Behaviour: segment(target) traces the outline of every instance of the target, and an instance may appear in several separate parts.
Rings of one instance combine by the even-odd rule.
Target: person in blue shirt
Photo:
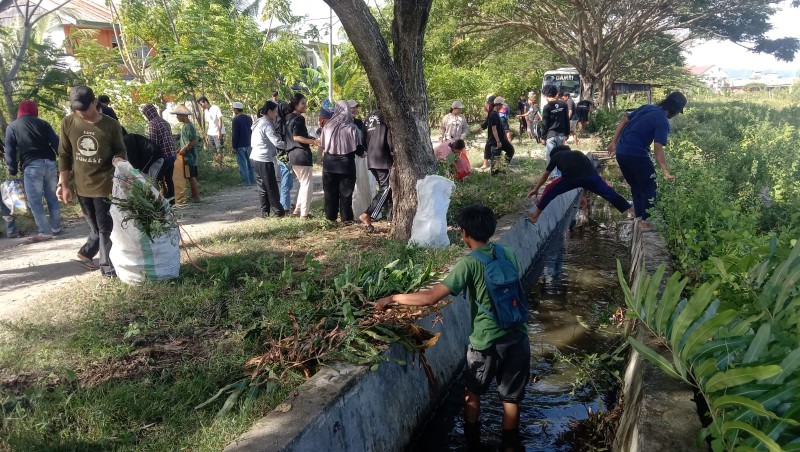
[[[642,231],[652,230],[652,226],[646,221],[649,216],[647,211],[654,206],[656,194],[655,170],[649,154],[652,143],[655,158],[661,168],[665,180],[674,181],[676,177],[668,171],[663,147],[667,144],[670,127],[669,120],[682,112],[687,102],[686,96],[679,92],[673,92],[656,105],[644,105],[622,117],[608,146],[608,155],[613,156],[616,152],[616,159],[623,175],[631,188],[635,213],[641,221],[639,226]]]

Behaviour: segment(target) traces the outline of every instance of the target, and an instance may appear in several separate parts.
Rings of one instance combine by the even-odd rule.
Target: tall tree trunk
[[[403,239],[410,237],[411,227],[417,206],[416,181],[435,172],[436,162],[432,149],[427,121],[427,100],[422,61],[422,43],[432,0],[395,0],[395,18],[392,25],[393,41],[396,60],[393,60],[376,20],[363,0],[324,0],[336,13],[364,67],[368,78],[384,114],[393,139],[395,159],[392,180],[394,205],[393,210],[392,238]]]

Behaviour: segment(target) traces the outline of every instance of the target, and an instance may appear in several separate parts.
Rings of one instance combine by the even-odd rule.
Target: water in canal
[[[528,385],[526,399],[522,402],[520,433],[525,451],[562,451],[577,450],[559,440],[559,434],[568,431],[571,423],[616,402],[617,390],[613,376],[585,382],[586,357],[603,355],[621,343],[619,332],[609,318],[618,306],[625,306],[616,273],[616,260],[621,260],[624,270],[629,267],[629,242],[632,225],[601,199],[590,194],[587,223],[574,227],[566,220],[553,235],[526,278],[530,292],[531,314],[530,333],[532,358],[532,377],[536,382]],[[446,400],[425,425],[420,436],[408,446],[407,451],[453,451],[468,450],[463,433],[464,423],[462,413],[463,380],[453,384]],[[502,408],[494,386],[482,400],[481,424],[482,428],[481,442],[490,448],[499,444]]]

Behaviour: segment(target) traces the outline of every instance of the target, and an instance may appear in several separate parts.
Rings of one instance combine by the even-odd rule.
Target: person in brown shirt
[[[59,144],[59,180],[56,193],[60,201],[70,204],[73,199],[73,193],[70,187],[70,178],[74,173],[75,189],[82,212],[90,228],[90,234],[85,243],[78,252],[78,259],[88,268],[99,268],[105,277],[116,276],[109,255],[112,244],[110,236],[113,224],[109,211],[115,164],[126,159],[126,152],[122,136],[122,128],[117,121],[100,113],[97,109],[97,99],[90,87],[84,86],[75,86],[70,93],[71,109],[73,113],[62,120]],[[93,257],[99,253],[99,266],[94,266]]]

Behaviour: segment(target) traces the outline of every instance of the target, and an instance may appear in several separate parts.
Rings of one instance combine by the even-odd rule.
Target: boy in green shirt
[[[493,378],[498,382],[498,392],[503,403],[503,414],[502,427],[504,444],[511,445],[519,443],[519,404],[525,396],[525,387],[530,377],[530,345],[526,323],[505,330],[500,328],[489,314],[493,309],[484,278],[484,265],[476,258],[468,255],[459,260],[444,280],[430,289],[410,294],[394,294],[376,301],[375,309],[380,311],[391,305],[424,306],[432,305],[451,295],[456,295],[466,290],[470,305],[473,330],[469,337],[464,405],[465,433],[470,444],[479,444],[480,438],[479,414],[480,410],[480,398],[488,389]],[[489,206],[473,205],[462,209],[457,220],[463,240],[471,250],[491,256],[493,252],[493,246],[487,243],[496,230],[496,218]],[[519,269],[516,257],[511,249],[503,247],[507,258]],[[477,308],[475,302],[481,304],[484,309]]]

